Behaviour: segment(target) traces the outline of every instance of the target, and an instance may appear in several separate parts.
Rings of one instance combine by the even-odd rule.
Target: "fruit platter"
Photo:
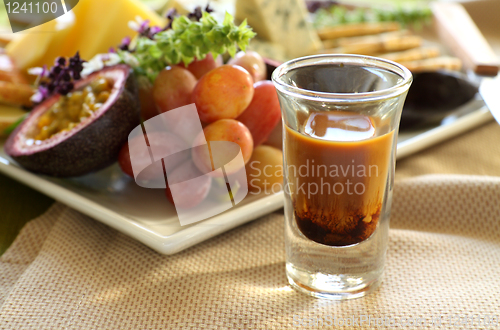
[[[86,214],[134,237],[161,253],[174,253],[254,218],[282,207],[281,174],[276,170],[283,164],[279,141],[272,142],[272,132],[280,129],[281,113],[275,87],[269,79],[268,64],[256,51],[244,50],[255,34],[245,21],[237,26],[229,13],[218,22],[208,6],[183,15],[171,9],[162,25],[139,17],[127,23],[133,36],[127,36],[107,51],[86,59],[79,50],[71,56],[56,56],[52,65],[31,66],[27,71],[34,76],[33,82],[23,76],[14,61],[17,46],[14,41],[7,49],[4,57],[12,62],[11,76],[20,77],[18,81],[10,79],[3,90],[2,102],[27,114],[2,130],[8,137],[3,144],[1,156],[3,172]],[[206,149],[213,141],[230,143],[218,151],[225,160],[215,168],[213,162],[219,160]],[[229,164],[234,157],[229,155],[231,146],[236,147],[241,161]],[[271,167],[268,177],[260,177],[263,167]],[[195,217],[201,206],[206,212]],[[219,167],[224,169],[223,175],[217,172]],[[239,181],[231,181],[238,173]]]
[[[442,69],[461,70],[462,64],[458,58],[440,55],[440,49],[421,47],[422,38],[404,28],[397,15],[382,22],[346,22],[368,30],[367,36],[351,31],[349,36],[330,37],[345,27],[324,27],[325,16],[307,11],[305,2],[291,1],[289,17],[273,16],[274,11],[261,1],[237,1],[229,5],[224,1],[214,1],[209,5],[186,6],[176,1],[155,1],[156,12],[138,0],[110,1],[83,0],[65,15],[29,29],[19,37],[11,38],[0,30],[0,172],[11,177],[87,215],[136,239],[162,254],[172,254],[283,207],[281,135],[281,115],[278,97],[271,79],[272,71],[286,59],[326,52],[367,54],[403,62],[415,72]],[[401,133],[398,156],[403,157],[492,119],[479,101],[474,109],[444,128],[439,124]],[[290,25],[291,32],[274,33],[277,24]],[[102,12],[109,13],[105,24],[97,26],[94,22],[102,17]],[[252,14],[251,6],[259,8],[259,15]],[[422,22],[429,16],[422,14]]]

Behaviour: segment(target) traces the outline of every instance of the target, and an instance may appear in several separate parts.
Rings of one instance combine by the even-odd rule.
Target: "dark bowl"
[[[403,110],[401,122],[401,128],[404,129],[424,124],[436,124],[452,113],[459,107],[465,104],[475,97],[478,92],[478,86],[470,81],[466,75],[457,72],[443,71],[438,71],[434,72],[423,72],[413,74],[414,80],[409,90],[408,95]]]
[[[413,74],[413,82],[409,90],[407,98],[404,105],[400,126],[402,130],[410,129],[416,126],[437,124],[452,113],[459,107],[465,104],[475,97],[478,92],[478,85],[472,82],[463,73],[448,71],[436,71],[434,72],[423,72]],[[265,59],[268,77],[270,81],[272,73],[281,63],[269,59]]]

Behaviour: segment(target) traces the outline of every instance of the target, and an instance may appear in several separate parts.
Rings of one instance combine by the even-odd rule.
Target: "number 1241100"
[[[6,8],[8,14],[17,14],[22,13],[37,14],[44,13],[46,14],[50,12],[52,13],[56,13],[58,9],[58,4],[55,2],[45,2],[41,3],[39,2],[31,3],[33,2],[28,3],[24,2],[22,5],[18,2],[5,2]]]

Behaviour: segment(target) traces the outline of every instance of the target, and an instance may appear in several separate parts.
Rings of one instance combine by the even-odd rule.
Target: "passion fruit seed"
[[[90,94],[89,92],[85,98],[85,99],[84,103],[90,106],[90,105],[95,103],[96,99],[96,98],[93,92],[90,92]]]
[[[97,102],[98,102],[102,104],[106,102],[110,95],[110,92],[108,91],[104,91],[100,92],[97,98]]]
[[[100,79],[93,81],[90,85],[92,88],[94,93],[98,94],[104,91],[109,91],[110,89],[110,85],[112,85],[112,83],[110,83],[110,81],[105,78],[100,78]]]
[[[41,116],[38,122],[37,126],[39,130],[35,136],[35,140],[46,140],[59,133],[73,129],[77,124],[90,117],[103,106],[110,96],[113,82],[108,79],[101,77],[83,88],[82,90],[76,91],[65,96],[61,96],[57,103],[53,105],[51,109]]]

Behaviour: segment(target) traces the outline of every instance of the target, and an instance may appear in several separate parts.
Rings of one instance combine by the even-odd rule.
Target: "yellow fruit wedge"
[[[74,11],[77,18],[76,24],[71,34],[78,37],[77,43],[81,47],[74,47],[68,52],[74,54],[77,49],[81,50],[81,58],[88,59],[92,58],[95,54],[107,52],[110,47],[115,47],[119,45],[124,37],[133,35],[136,33],[128,27],[128,22],[134,20],[138,16],[145,20],[149,20],[151,25],[161,26],[165,26],[165,20],[140,2],[135,0],[87,0],[81,2],[76,6]]]
[[[69,53],[67,52],[66,48],[74,44],[75,42],[72,32],[74,29],[77,22],[77,18],[74,12],[70,12],[54,20],[53,33],[39,33],[41,34],[50,35],[48,42],[44,51],[39,60],[34,58],[35,62],[28,66],[22,66],[18,61],[19,55],[12,56],[20,69],[25,70],[34,67],[42,67],[44,64],[50,67],[54,64],[54,60],[61,55],[67,57],[72,56],[77,52]],[[10,43],[7,48],[7,53],[10,54],[11,45],[16,42]],[[29,47],[27,44],[22,47]],[[29,33],[26,37],[30,37]]]
[[[31,67],[39,66],[42,62],[44,55],[48,50],[55,35],[57,33],[56,28],[58,18],[57,20],[51,21],[37,27],[28,30],[20,37],[14,40],[7,45],[6,50],[7,54],[11,56],[20,70],[25,70]]]
[[[22,70],[26,70],[32,67],[51,66],[58,56],[73,56],[78,50],[83,58],[88,60],[97,54],[107,52],[109,48],[118,46],[123,38],[127,36],[132,36],[136,33],[128,27],[128,22],[134,20],[138,16],[145,20],[149,20],[151,25],[164,26],[166,21],[138,0],[82,0],[72,11],[54,20],[28,30],[19,38],[9,43],[6,49],[7,53],[15,60],[18,67]]]

